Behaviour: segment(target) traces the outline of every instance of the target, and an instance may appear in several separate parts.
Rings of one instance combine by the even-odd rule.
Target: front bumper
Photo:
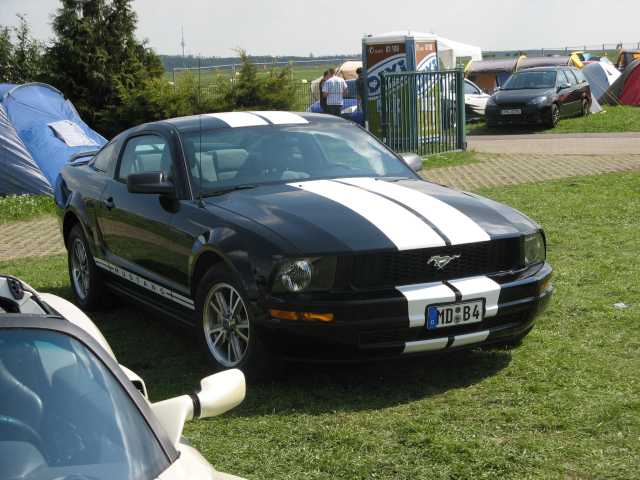
[[[357,361],[406,355],[447,351],[492,344],[512,342],[526,335],[533,327],[536,317],[547,306],[554,289],[550,281],[553,269],[546,263],[518,275],[468,278],[447,282],[453,289],[441,282],[403,287],[390,291],[366,296],[350,295],[337,300],[302,298],[295,301],[272,298],[268,299],[268,309],[332,313],[336,316],[333,322],[294,320],[282,320],[268,316],[262,318],[258,325],[262,335],[272,347],[289,359],[332,362]],[[431,305],[472,299],[485,299],[485,319],[480,323],[454,326],[436,330],[428,330],[425,325],[426,308]]]
[[[505,125],[537,125],[544,124],[549,114],[550,105],[530,105],[518,106],[522,112],[520,115],[502,115],[502,110],[512,108],[510,106],[487,106],[485,115],[487,124],[494,126]]]

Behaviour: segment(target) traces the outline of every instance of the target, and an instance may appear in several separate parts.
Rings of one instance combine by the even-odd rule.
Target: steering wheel
[[[42,451],[41,446],[43,445],[43,441],[41,435],[29,425],[21,420],[11,416],[4,415],[0,415],[0,438],[4,439],[13,438],[17,440],[22,440],[32,444],[39,450]]]

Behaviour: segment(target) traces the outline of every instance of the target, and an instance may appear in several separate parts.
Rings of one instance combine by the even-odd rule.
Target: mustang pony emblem
[[[427,263],[428,265],[432,265],[438,269],[442,270],[452,261],[461,257],[458,253],[457,255],[447,256],[440,256],[438,255],[430,257]]]

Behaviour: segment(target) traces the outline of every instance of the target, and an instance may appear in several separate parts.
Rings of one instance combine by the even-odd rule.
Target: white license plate
[[[435,330],[441,328],[477,323],[482,322],[484,315],[484,300],[475,300],[471,301],[449,304],[428,306],[426,314],[426,325],[428,330]]]
[[[521,109],[503,109],[505,110],[501,110],[501,114],[504,115],[519,115],[523,112],[522,111]]]

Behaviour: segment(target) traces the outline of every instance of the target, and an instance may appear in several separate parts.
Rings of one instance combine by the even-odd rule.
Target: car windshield
[[[525,72],[517,73],[511,76],[504,85],[503,90],[537,89],[546,89],[555,87],[556,79],[556,71],[532,71],[530,72]]]
[[[103,363],[79,341],[58,332],[30,329],[0,329],[0,441],[0,469],[3,478],[17,478],[28,480],[76,479],[109,480],[115,479],[144,480],[155,478],[170,465],[158,441],[130,396]]]
[[[196,131],[182,134],[182,141],[194,187],[204,196],[229,189],[247,187],[256,185],[328,178],[364,176],[373,177],[414,177],[413,172],[373,137],[356,126],[344,123],[329,122],[302,126],[268,126],[218,129],[200,132]]]

